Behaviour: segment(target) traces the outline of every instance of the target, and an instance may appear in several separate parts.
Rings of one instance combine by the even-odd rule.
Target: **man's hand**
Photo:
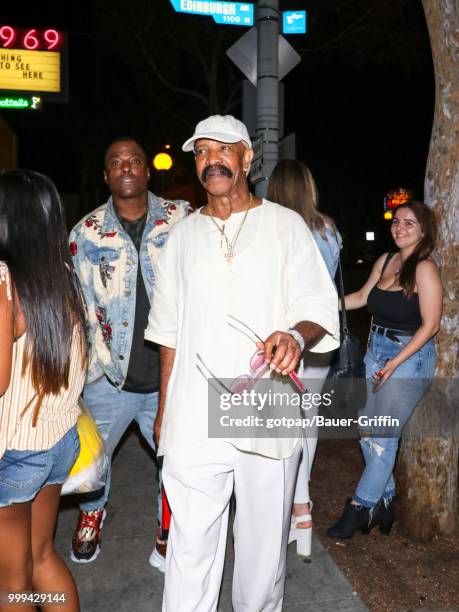
[[[264,342],[257,343],[257,348],[265,351],[265,361],[269,364],[271,369],[282,375],[287,375],[292,371],[296,369],[301,357],[300,348],[298,342],[289,334],[284,332],[276,331],[269,336]]]
[[[265,361],[269,364],[271,369],[283,375],[287,375],[297,368],[301,356],[299,344],[291,335],[285,332],[276,331],[269,336],[265,341],[257,343],[257,347],[265,352]],[[295,325],[294,329],[300,333],[305,342],[305,351],[313,346],[325,335],[326,331],[318,324],[308,321],[301,321]]]

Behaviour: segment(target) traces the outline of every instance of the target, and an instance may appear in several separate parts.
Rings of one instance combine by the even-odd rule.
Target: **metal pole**
[[[265,197],[267,192],[267,181],[278,160],[279,120],[279,75],[278,48],[279,26],[279,0],[258,0],[256,8],[257,43],[257,94],[256,98],[257,136],[263,136],[263,180],[256,184],[256,195]]]

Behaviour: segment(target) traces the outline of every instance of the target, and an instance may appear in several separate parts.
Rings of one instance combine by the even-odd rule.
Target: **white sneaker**
[[[161,573],[165,573],[165,559],[158,551],[155,544],[155,547],[152,552],[149,558],[149,564],[153,567],[157,568]]]

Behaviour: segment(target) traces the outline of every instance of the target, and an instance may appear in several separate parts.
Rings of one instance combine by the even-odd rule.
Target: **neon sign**
[[[407,190],[403,188],[399,188],[398,190],[392,191],[387,193],[384,198],[384,211],[392,210],[403,204],[409,201],[411,197],[411,193]]]
[[[53,28],[40,29],[36,28],[23,29],[0,23],[0,93],[9,98],[28,98],[23,92],[28,92],[30,95],[52,101],[66,101],[68,94],[68,64],[66,38],[64,33]]]
[[[35,96],[27,96],[23,97],[11,96],[0,96],[0,109],[25,109],[36,110],[41,109],[42,102],[41,97]]]
[[[36,50],[57,51],[62,47],[63,41],[63,34],[55,29],[38,30],[34,28],[30,29],[21,29],[15,28],[9,25],[0,25],[0,47],[5,49],[16,48],[31,50]]]

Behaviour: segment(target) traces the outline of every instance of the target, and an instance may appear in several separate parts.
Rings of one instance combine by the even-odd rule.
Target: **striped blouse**
[[[76,423],[80,412],[78,400],[83,387],[86,371],[83,365],[81,346],[77,332],[74,336],[71,351],[68,389],[62,388],[58,394],[50,394],[45,396],[39,411],[36,426],[32,427],[32,422],[37,392],[32,384],[31,376],[32,372],[30,361],[23,373],[23,362],[26,344],[26,333],[13,343],[12,370],[10,384],[4,395],[0,397],[0,459],[7,449],[40,451],[47,450],[57,443]],[[0,284],[6,282],[8,299],[11,299],[10,283],[5,264],[0,261]]]

